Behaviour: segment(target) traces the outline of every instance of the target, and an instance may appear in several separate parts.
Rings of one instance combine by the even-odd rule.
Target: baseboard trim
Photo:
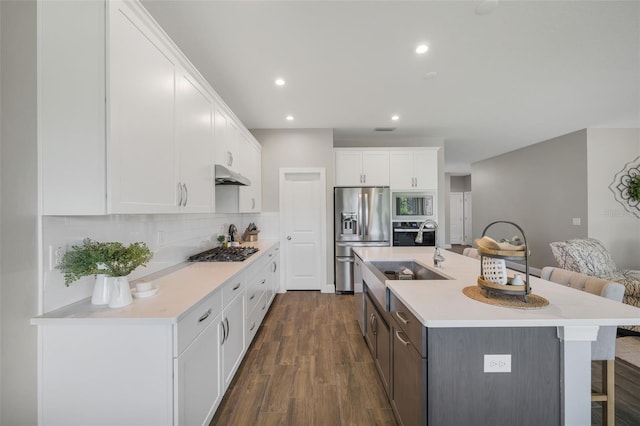
[[[327,284],[321,288],[321,293],[335,293],[335,285],[333,284]]]

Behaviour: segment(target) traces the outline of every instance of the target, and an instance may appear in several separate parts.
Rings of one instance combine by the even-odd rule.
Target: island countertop
[[[242,262],[186,262],[143,278],[152,279],[154,287],[158,289],[157,294],[147,298],[133,299],[133,303],[121,308],[112,309],[105,305],[93,305],[87,299],[31,319],[32,324],[47,324],[72,321],[75,325],[87,322],[94,324],[98,321],[119,321],[129,323],[175,323],[203,299],[221,287],[224,283],[241,275],[243,271],[262,258],[278,241],[274,240],[262,240],[256,242],[246,243],[246,245],[257,247],[259,251]]]
[[[461,292],[465,287],[477,285],[477,279],[480,274],[480,265],[479,260],[448,251],[440,250],[446,259],[442,268],[433,268],[434,247],[360,247],[353,249],[364,262],[392,260],[414,260],[429,268],[447,276],[451,280],[387,280],[385,284],[407,307],[424,326],[437,328],[470,327],[596,326],[640,325],[640,309],[535,277],[530,277],[531,292],[549,300],[549,305],[539,309],[521,309],[490,305],[469,298]]]

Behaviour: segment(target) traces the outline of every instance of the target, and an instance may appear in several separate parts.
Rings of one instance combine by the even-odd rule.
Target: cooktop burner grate
[[[255,247],[217,247],[212,249],[192,256],[188,258],[188,262],[228,262],[243,261],[259,250]]]

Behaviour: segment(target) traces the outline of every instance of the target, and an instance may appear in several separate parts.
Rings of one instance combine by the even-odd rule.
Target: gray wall
[[[472,164],[473,190],[473,236],[480,236],[485,226],[496,220],[507,220],[519,224],[525,231],[531,252],[530,265],[538,268],[557,265],[549,247],[550,242],[575,238],[587,238],[588,217],[587,192],[587,130],[582,130]],[[489,233],[494,238],[510,237],[517,234],[508,228],[503,231],[496,229],[497,234]],[[581,218],[581,226],[572,226],[572,218]]]
[[[450,226],[446,225],[450,223],[450,194],[453,192],[467,192],[471,191],[471,175],[461,176],[454,176],[445,172],[445,191],[444,198],[445,202],[444,210],[446,219],[444,233],[447,246],[448,248],[451,240],[450,237]]]
[[[279,168],[321,167],[326,169],[327,191],[327,232],[326,236],[327,276],[328,284],[334,282],[333,267],[333,228],[332,224],[333,212],[333,188],[334,182],[333,159],[333,129],[303,129],[299,130],[281,129],[271,130],[255,129],[251,131],[262,146],[262,212],[279,212]]]
[[[34,1],[0,1],[0,54],[1,60],[0,83],[1,116],[0,131],[0,168],[1,200],[0,223],[1,245],[0,283],[1,303],[0,308],[2,346],[0,424],[13,426],[37,424],[37,341],[36,328],[30,325],[29,319],[38,314],[39,306],[37,179],[36,84],[36,9]]]

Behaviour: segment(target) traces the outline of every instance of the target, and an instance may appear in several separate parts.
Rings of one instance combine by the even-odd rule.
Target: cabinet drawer
[[[245,280],[245,274],[243,273],[237,276],[224,285],[222,292],[223,306],[227,306],[234,298],[244,290],[246,285]]]
[[[247,340],[246,345],[248,347],[257,332],[260,325],[264,316],[264,313],[266,309],[266,297],[263,292],[261,297],[257,301],[255,304],[255,308],[253,311],[249,311],[250,313],[247,320],[246,325],[246,336]]]
[[[186,316],[178,321],[176,331],[177,342],[175,356],[181,354],[191,343],[211,322],[222,310],[222,291],[217,291],[199,303],[188,312]]]
[[[247,312],[251,312],[258,304],[261,298],[264,293],[264,289],[263,286],[254,284],[247,289]]]
[[[400,329],[406,333],[410,340],[422,357],[427,357],[427,330],[401,301],[397,298],[393,292],[390,292],[390,314],[397,324]]]

